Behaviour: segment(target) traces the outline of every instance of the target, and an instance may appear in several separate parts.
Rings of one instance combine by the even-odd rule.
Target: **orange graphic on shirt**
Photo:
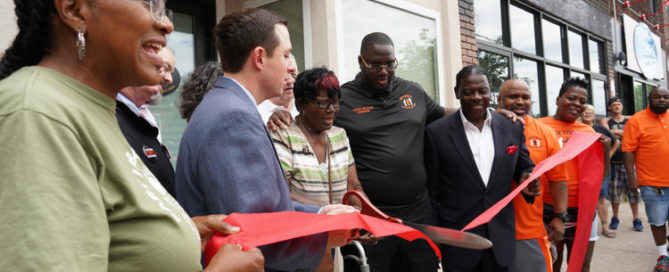
[[[366,106],[364,107],[354,108],[352,109],[355,113],[359,114],[368,113],[375,108],[372,106]]]
[[[415,107],[416,105],[413,101],[412,96],[410,95],[404,95],[399,98],[399,99],[401,103],[401,107],[405,109],[410,109]]]

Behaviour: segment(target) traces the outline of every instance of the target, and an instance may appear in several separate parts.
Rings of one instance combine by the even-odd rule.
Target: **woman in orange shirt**
[[[577,121],[584,111],[588,96],[587,90],[588,86],[588,82],[580,78],[570,78],[562,84],[559,94],[556,100],[557,108],[556,112],[553,116],[545,117],[538,120],[554,129],[562,146],[567,142],[574,131],[579,131],[591,133],[596,133],[593,128]],[[562,218],[572,225],[576,222],[578,211],[578,166],[576,158],[565,163],[569,177],[567,181],[568,191],[568,203],[567,215],[562,214],[554,215],[552,203],[553,202],[549,192],[544,197],[544,220],[546,223],[556,216]],[[570,255],[572,247],[576,227],[566,228],[564,239],[560,241],[554,241],[557,248],[558,255],[553,267],[554,271],[561,271],[562,260],[564,246],[566,243]],[[593,235],[591,235],[587,253],[584,260],[582,271],[589,271],[589,266],[594,248],[594,242],[597,238],[596,230]],[[610,146],[610,139],[602,135],[599,140],[604,146],[605,154],[609,152]],[[605,156],[605,177],[608,170],[608,156]]]

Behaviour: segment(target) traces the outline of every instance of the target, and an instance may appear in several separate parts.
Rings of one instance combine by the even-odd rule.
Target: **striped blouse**
[[[295,192],[322,205],[329,205],[329,196],[327,156],[324,165],[320,165],[306,137],[294,122],[287,129],[271,132],[272,139],[291,192]],[[341,203],[344,195],[347,190],[347,181],[348,169],[354,162],[345,129],[334,126],[326,132],[329,139],[330,145],[329,151],[332,186],[333,203]]]

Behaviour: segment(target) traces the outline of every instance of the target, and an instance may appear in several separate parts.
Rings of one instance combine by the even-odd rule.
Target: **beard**
[[[656,114],[662,114],[666,112],[668,107],[667,106],[666,104],[661,104],[663,105],[654,105],[656,106],[650,105],[649,107],[652,112]]]
[[[162,100],[163,97],[161,93],[156,93],[158,94],[153,95],[147,100],[146,104],[151,105],[159,105]]]

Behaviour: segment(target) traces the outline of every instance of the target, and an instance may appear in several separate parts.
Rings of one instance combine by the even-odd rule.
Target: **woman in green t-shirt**
[[[19,33],[0,61],[0,194],[0,223],[0,246],[3,250],[0,267],[8,271],[199,271],[202,244],[214,230],[229,233],[239,230],[222,223],[223,215],[190,218],[141,162],[121,133],[114,114],[117,91],[126,86],[154,85],[159,82],[162,60],[157,53],[166,44],[166,35],[173,31],[173,26],[166,13],[164,0],[14,0]],[[205,270],[262,271],[263,257],[257,248],[244,253],[238,246],[225,245]]]

